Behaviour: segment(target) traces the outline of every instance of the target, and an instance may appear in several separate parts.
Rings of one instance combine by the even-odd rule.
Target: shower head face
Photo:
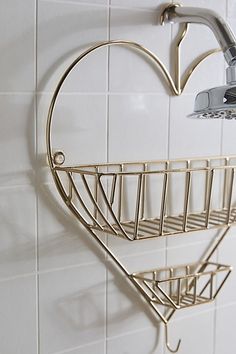
[[[194,113],[188,116],[193,118],[210,119],[208,118],[217,119],[236,119],[236,85],[225,85],[227,86],[222,86],[209,89],[210,90],[205,90],[199,93],[196,98],[195,101]]]

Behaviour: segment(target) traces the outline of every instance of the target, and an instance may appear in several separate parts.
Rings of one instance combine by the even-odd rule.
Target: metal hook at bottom
[[[176,347],[176,349],[171,349],[170,346],[168,339],[168,331],[167,324],[165,324],[165,336],[166,346],[170,352],[175,353],[177,353],[179,349],[181,343],[181,339],[180,338]]]

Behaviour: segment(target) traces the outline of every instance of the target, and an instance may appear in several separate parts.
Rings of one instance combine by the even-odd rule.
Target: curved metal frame
[[[74,60],[70,65],[65,71],[61,77],[57,86],[54,92],[51,102],[48,114],[47,124],[46,139],[48,159],[49,165],[52,169],[54,164],[52,158],[51,135],[51,126],[54,108],[58,95],[63,84],[68,76],[77,64],[83,59],[91,53],[102,47],[118,45],[119,46],[123,46],[138,50],[140,52],[148,57],[152,61],[156,64],[158,69],[159,69],[168,85],[173,95],[181,95],[184,89],[192,74],[200,63],[204,60],[211,55],[220,51],[220,49],[213,49],[208,51],[200,56],[193,62],[191,67],[186,73],[181,83],[180,74],[180,48],[183,41],[187,33],[188,29],[188,24],[184,24],[183,28],[180,31],[179,35],[177,39],[176,48],[176,63],[175,72],[176,70],[175,80],[173,80],[170,74],[165,66],[159,58],[152,52],[143,46],[137,43],[132,41],[122,40],[115,40],[105,41],[97,44],[91,47]]]
[[[46,141],[48,162],[56,184],[59,191],[64,201],[76,217],[85,225],[87,224],[82,216],[74,206],[68,205],[66,193],[55,168],[51,138],[51,129],[54,109],[58,95],[63,84],[68,76],[80,61],[93,52],[100,48],[113,46],[115,45],[128,47],[137,50],[150,59],[150,61],[154,62],[162,74],[170,89],[173,94],[178,96],[182,93],[193,72],[201,62],[211,55],[219,51],[219,49],[210,50],[196,59],[191,67],[187,72],[181,83],[180,72],[180,50],[181,44],[187,34],[188,24],[185,24],[181,30],[177,39],[176,48],[176,77],[174,81],[167,69],[160,59],[152,52],[143,46],[133,41],[121,40],[114,40],[101,42],[91,47],[74,60],[71,64],[65,71],[60,79],[58,84],[55,90],[50,104],[47,121],[46,136]]]
[[[157,308],[150,297],[138,283],[109,248],[101,239],[94,230],[92,230],[82,215],[70,199],[60,179],[60,177],[56,168],[60,164],[58,161],[64,162],[63,153],[58,150],[53,156],[52,141],[52,122],[55,105],[62,86],[68,76],[77,64],[91,53],[100,48],[114,46],[124,46],[136,50],[150,59],[155,64],[157,68],[162,74],[170,90],[173,95],[181,95],[185,87],[193,72],[202,61],[206,59],[210,55],[219,51],[219,49],[211,50],[198,57],[187,71],[182,79],[180,75],[180,48],[188,29],[188,24],[184,24],[179,33],[176,43],[176,54],[175,79],[173,79],[165,66],[159,58],[152,52],[138,43],[125,40],[114,40],[101,42],[91,47],[76,58],[64,72],[56,88],[51,101],[48,114],[46,132],[46,141],[48,162],[57,188],[64,202],[70,210],[79,220],[102,247],[110,256],[116,264],[141,294],[148,304],[165,324],[165,336],[167,348],[172,352],[177,352],[180,345],[180,340],[178,343],[176,349],[171,349],[168,341],[167,324],[175,311],[173,309],[168,316],[164,317],[160,311]],[[70,172],[68,172],[68,177],[70,180]]]

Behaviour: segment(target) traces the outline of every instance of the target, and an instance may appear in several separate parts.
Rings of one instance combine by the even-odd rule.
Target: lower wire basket
[[[64,191],[63,198],[67,205],[72,205],[74,214],[81,218],[89,228],[122,237],[129,240],[136,240],[176,234],[225,226],[236,222],[236,208],[234,204],[236,197],[235,179],[236,157],[228,157],[208,158],[185,160],[177,160],[108,164],[67,167],[63,166],[54,166],[53,170],[56,182],[65,181],[63,185]]]
[[[201,304],[207,303],[214,300],[228,277],[232,270],[231,266],[210,262],[204,262],[195,264],[172,267],[162,269],[158,269],[132,274],[132,278],[136,281],[152,302],[175,309],[179,309]]]

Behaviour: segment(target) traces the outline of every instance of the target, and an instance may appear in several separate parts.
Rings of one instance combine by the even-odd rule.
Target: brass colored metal
[[[65,160],[65,156],[63,152],[61,151],[56,151],[53,155],[53,160],[55,165],[59,166],[64,164]]]
[[[216,296],[219,292],[232,270],[231,266],[210,262],[204,262],[201,264],[194,264],[160,269],[156,269],[139,273],[133,273],[132,275],[146,291],[150,292],[149,294],[152,299],[152,301],[171,308],[178,310],[182,308],[190,307],[196,305],[210,302],[215,299]],[[194,271],[193,273],[189,273],[189,268],[195,269],[200,266],[204,271]],[[216,282],[216,275],[222,273],[223,275],[221,281]],[[153,280],[153,275],[154,271],[156,275],[155,280]],[[170,271],[174,275],[170,276]],[[171,291],[170,288],[170,283],[171,285]]]
[[[181,78],[180,71],[181,45],[187,33],[188,24],[184,24],[181,29],[175,44],[175,75],[173,79],[165,66],[156,55],[146,48],[135,42],[123,40],[104,41],[95,45],[84,52],[76,59],[72,63],[63,74],[56,88],[52,98],[48,114],[46,133],[47,155],[50,168],[57,188],[64,202],[72,213],[85,227],[90,234],[107,253],[118,267],[134,286],[149,306],[165,325],[165,336],[167,348],[174,353],[178,351],[180,344],[180,339],[175,349],[171,349],[169,342],[167,325],[176,310],[213,301],[222,287],[231,272],[232,267],[214,263],[209,261],[213,254],[228,232],[232,224],[236,223],[236,207],[232,206],[232,198],[234,191],[235,157],[224,157],[189,159],[148,161],[95,164],[72,166],[64,166],[65,154],[60,150],[54,152],[52,148],[52,123],[56,102],[63,84],[76,65],[80,63],[85,57],[102,47],[119,46],[124,46],[137,51],[148,58],[162,74],[164,79],[173,95],[180,95],[183,91],[193,72],[200,63],[210,55],[220,50],[210,50],[197,58]],[[131,241],[158,238],[158,237],[203,230],[210,228],[220,228],[227,226],[226,230],[213,247],[204,261],[198,264],[166,268],[134,273],[130,273],[123,264],[102,239],[99,233],[108,234]],[[200,174],[202,178],[203,200],[201,209],[195,209],[193,205],[195,186],[195,180]],[[179,210],[171,211],[174,205],[173,185],[182,178],[182,206]],[[130,185],[135,189],[132,217],[126,215],[125,206],[128,201],[126,193]],[[219,183],[217,176],[223,178],[222,204],[217,207],[213,206],[214,192]],[[156,202],[151,213],[147,203],[153,191]],[[223,274],[223,278],[216,284],[216,278],[218,274]],[[62,182],[62,174],[65,178],[69,183]],[[166,309],[166,314],[161,311],[160,307]]]
[[[179,340],[175,349],[172,349],[170,346],[168,338],[168,329],[166,323],[165,326],[165,336],[166,346],[170,352],[174,353],[178,352],[181,342],[181,339]]]
[[[96,165],[69,167],[65,166],[54,166],[53,171],[56,175],[59,171],[68,177],[71,190],[66,192],[65,204],[74,203],[75,199],[87,213],[85,219],[90,229],[101,230],[107,233],[121,237],[131,241],[149,239],[161,236],[173,235],[183,232],[185,233],[235,224],[236,207],[231,205],[232,195],[236,191],[234,187],[235,182],[234,175],[236,157],[232,156],[228,159],[222,157],[197,159],[160,161],[149,161],[133,163],[111,164]],[[183,202],[177,213],[166,212],[173,202],[173,193],[171,188],[182,177],[180,186],[183,190]],[[134,219],[127,219],[125,212],[125,202],[127,198],[125,194],[130,183],[130,177],[136,189],[133,198],[136,200],[132,214]],[[147,191],[153,193],[159,188],[160,207],[150,216],[147,212]],[[202,210],[195,209],[193,205],[195,189],[199,185],[194,183],[201,174],[203,191],[202,202]],[[212,205],[214,197],[213,192],[219,184],[219,177],[223,178],[222,198],[223,202],[213,208]],[[94,205],[91,211],[81,197],[81,193],[89,196],[89,204]],[[171,166],[177,164],[186,165],[186,168],[172,168]],[[82,181],[78,190],[74,179]],[[221,205],[227,199],[226,205],[222,210]],[[196,162],[200,163],[201,167],[195,167]],[[92,186],[90,186],[88,180],[93,180]],[[102,221],[97,221],[99,215]],[[122,185],[128,187],[123,190]],[[100,195],[99,201],[96,194]],[[163,166],[168,166],[163,170]]]

